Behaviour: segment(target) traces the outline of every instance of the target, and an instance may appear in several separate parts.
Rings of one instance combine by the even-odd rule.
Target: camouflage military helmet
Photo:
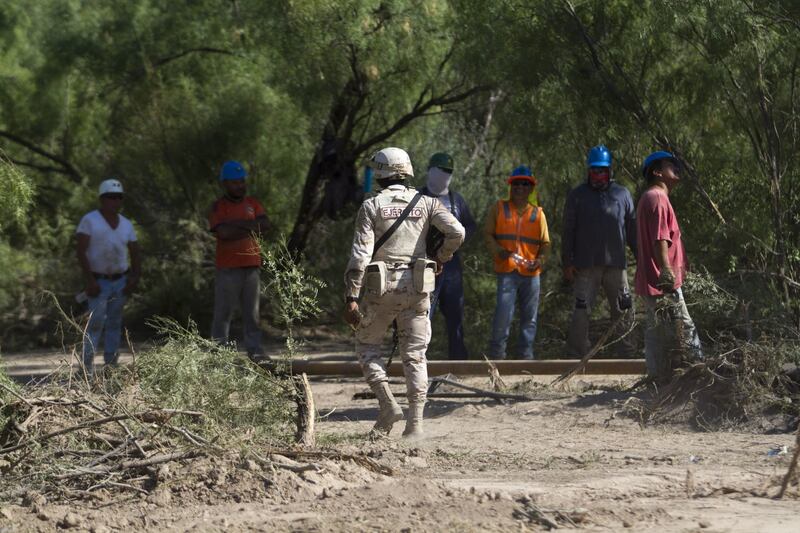
[[[448,153],[440,152],[432,155],[429,162],[428,168],[436,167],[446,171],[452,173],[454,165],[453,159]]]
[[[401,179],[414,176],[413,169],[409,156],[404,150],[394,147],[387,147],[376,152],[370,157],[369,166],[375,170],[375,178],[378,180],[390,178]]]

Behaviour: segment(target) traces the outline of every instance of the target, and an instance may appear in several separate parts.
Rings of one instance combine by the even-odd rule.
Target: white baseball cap
[[[115,179],[107,179],[102,182],[99,187],[98,192],[98,196],[111,193],[122,194],[123,192],[123,187],[120,181]]]

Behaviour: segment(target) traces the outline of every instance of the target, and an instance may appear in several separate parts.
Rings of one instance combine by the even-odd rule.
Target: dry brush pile
[[[159,465],[201,456],[222,456],[233,453],[267,461],[275,450],[291,447],[295,423],[297,388],[293,379],[261,368],[231,349],[219,346],[202,338],[192,329],[186,329],[168,320],[157,324],[165,339],[158,347],[138,356],[132,366],[115,368],[95,380],[88,380],[82,372],[65,373],[35,387],[17,387],[3,376],[0,387],[0,500],[11,500],[32,492],[67,497],[104,488],[147,493],[153,486]]]
[[[166,463],[184,462],[200,456],[292,472],[319,471],[315,464],[294,462],[291,457],[347,460],[379,474],[387,473],[385,468],[364,456],[313,449],[315,412],[310,386],[305,376],[290,376],[285,363],[299,346],[292,336],[293,323],[318,314],[317,293],[323,283],[305,272],[297,257],[292,256],[281,242],[270,247],[261,243],[265,294],[279,323],[288,333],[286,357],[268,366],[258,366],[232,348],[201,338],[194,324],[184,327],[169,319],[155,318],[151,324],[162,338],[155,348],[135,357],[131,366],[104,369],[101,378],[89,380],[83,371],[71,368],[55,374],[43,384],[19,388],[0,371],[0,501],[9,501],[31,493],[68,498],[107,489],[147,493],[153,490]],[[58,308],[67,324],[82,339],[84,326]]]
[[[716,278],[707,272],[696,272],[687,276],[686,285],[691,296],[690,307],[695,322],[702,331],[705,360],[684,365],[675,372],[671,381],[660,387],[655,387],[640,405],[639,414],[643,422],[687,421],[698,428],[712,430],[743,426],[752,429],[794,429],[800,419],[800,377],[797,365],[800,361],[800,334],[789,317],[757,311],[750,300],[722,287]]]

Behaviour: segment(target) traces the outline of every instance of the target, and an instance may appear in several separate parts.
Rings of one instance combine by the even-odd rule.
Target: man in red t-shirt
[[[681,288],[687,267],[686,257],[676,216],[669,200],[669,192],[680,182],[678,161],[670,152],[657,151],[649,155],[643,165],[643,174],[648,183],[648,187],[639,200],[636,213],[638,250],[635,290],[644,300],[647,313],[647,325],[645,333],[645,355],[648,375],[659,380],[668,380],[672,374],[672,370],[684,361],[702,359],[702,351],[697,331],[686,306]]]
[[[219,342],[227,344],[231,320],[235,309],[240,306],[244,324],[244,344],[249,356],[254,359],[263,357],[259,319],[260,275],[261,256],[256,235],[263,236],[269,224],[262,206],[255,198],[246,195],[246,171],[238,161],[228,161],[222,167],[219,178],[224,194],[212,204],[208,217],[210,230],[217,238],[214,311],[211,336]]]

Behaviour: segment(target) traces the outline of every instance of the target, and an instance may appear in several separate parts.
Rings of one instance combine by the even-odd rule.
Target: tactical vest
[[[502,200],[497,203],[497,213],[494,237],[498,244],[513,254],[517,254],[527,261],[535,260],[538,256],[541,243],[541,226],[540,207],[530,205],[520,214],[510,201]],[[532,272],[510,256],[504,260],[495,254],[494,261],[495,273],[508,273],[516,271],[525,276],[538,276],[541,271],[540,267]]]

